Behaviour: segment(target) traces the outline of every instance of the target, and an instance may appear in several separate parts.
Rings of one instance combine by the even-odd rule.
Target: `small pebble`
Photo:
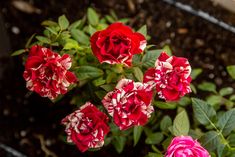
[[[27,133],[25,130],[21,130],[20,133],[21,137],[25,137]]]
[[[3,115],[6,116],[7,116],[11,113],[10,112],[8,109],[4,109],[3,111]]]
[[[204,41],[201,39],[196,39],[195,42],[197,47],[201,47],[204,46]]]
[[[186,28],[180,28],[176,31],[180,34],[187,34],[188,33],[188,29]]]
[[[52,145],[52,141],[48,139],[45,141],[45,143],[47,146],[51,146]]]
[[[20,29],[18,27],[14,26],[11,28],[11,30],[12,32],[17,35],[18,34],[20,33]]]
[[[210,79],[212,79],[216,76],[212,73],[210,73],[209,76]]]
[[[168,27],[168,29],[171,25],[172,24],[171,21],[167,21],[169,22],[166,22],[166,27]]]
[[[30,117],[29,120],[30,122],[34,122],[35,121],[34,117]]]
[[[223,82],[223,80],[222,79],[217,77],[216,79],[215,77],[215,81],[217,85],[221,85]]]
[[[224,71],[222,71],[221,75],[224,76],[226,76],[228,74]]]

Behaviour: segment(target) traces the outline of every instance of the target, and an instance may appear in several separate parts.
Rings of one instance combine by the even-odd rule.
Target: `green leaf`
[[[191,99],[188,97],[181,97],[179,101],[178,100],[178,104],[184,107],[190,104],[191,104]]]
[[[223,153],[225,149],[225,145],[221,143],[220,142],[217,146],[217,151],[218,157],[223,157]]]
[[[150,50],[145,53],[142,59],[142,61],[143,67],[147,68],[154,67],[155,62],[159,55],[161,54],[162,50]]]
[[[165,116],[164,116],[160,123],[160,129],[163,131],[168,132],[169,130],[168,129],[171,125],[172,127],[172,122],[171,118],[167,115]]]
[[[137,66],[141,64],[141,60],[142,56],[141,54],[135,54],[132,59],[132,62],[133,66]]]
[[[227,71],[232,78],[235,79],[235,65],[231,65],[226,67]]]
[[[170,136],[162,142],[162,147],[163,145],[164,150],[166,150],[170,144],[173,138],[174,137]]]
[[[97,97],[101,100],[102,100],[107,93],[105,91],[101,90],[97,91],[95,93]]]
[[[162,141],[164,137],[162,133],[160,132],[155,132],[157,133],[153,133],[148,136],[145,141],[146,144],[158,144]]]
[[[111,142],[112,141],[112,137],[105,137],[104,140],[104,146],[108,146]]]
[[[135,126],[133,132],[134,146],[137,144],[140,138],[143,131],[143,127],[141,126]]]
[[[62,31],[63,30],[64,30],[68,28],[69,24],[69,22],[65,15],[63,15],[59,17],[58,20],[59,25]]]
[[[88,28],[89,29],[89,33],[91,36],[97,31],[94,27],[93,28],[90,24]]]
[[[177,105],[177,103],[173,102],[166,102],[158,101],[154,101],[153,104],[157,107],[161,109],[175,109]]]
[[[121,153],[123,151],[126,141],[126,137],[122,136],[117,136],[119,137],[115,136],[112,141],[112,143],[118,153]]]
[[[163,48],[163,52],[164,51],[170,56],[172,56],[172,52],[169,45],[165,45]]]
[[[106,91],[107,92],[108,92],[112,91],[115,87],[115,85],[110,84],[107,84],[99,86]]]
[[[233,147],[235,147],[235,134],[233,133],[234,134],[230,134],[227,139],[227,141],[228,141],[230,146]]]
[[[115,20],[112,16],[108,15],[106,15],[105,18],[109,23],[114,23],[115,21]]]
[[[50,26],[48,27],[53,26],[57,26],[59,25],[55,22],[50,20],[46,20],[42,22],[41,25],[46,26]]]
[[[56,30],[50,27],[46,27],[47,31],[48,29],[52,34],[57,35],[58,34]]]
[[[36,39],[43,43],[50,44],[51,42],[51,40],[43,36],[36,36]]]
[[[24,53],[27,52],[25,49],[22,49],[18,50],[12,53],[11,56],[16,56]]]
[[[224,87],[226,88],[222,88],[219,92],[220,95],[223,96],[229,95],[233,93],[233,88],[231,87]]]
[[[190,129],[190,125],[189,121],[188,116],[185,110],[184,110],[178,114],[177,115],[174,120],[173,125],[173,132],[175,136],[179,136],[184,135],[184,136],[188,135],[189,129]]]
[[[79,80],[91,79],[96,78],[103,75],[103,71],[101,69],[91,66],[81,66],[77,68],[76,69],[75,74],[76,74]]]
[[[115,21],[119,20],[118,19],[118,18],[115,12],[113,11],[115,10],[111,10],[110,13],[110,14]]]
[[[208,132],[203,136],[200,138],[200,141],[203,147],[204,147],[209,151],[214,151],[217,147],[218,143],[220,143],[220,140],[218,136],[217,132],[213,131],[210,131]]]
[[[160,150],[154,145],[151,145],[152,150],[157,153],[162,154]]]
[[[158,153],[148,152],[148,154],[144,157],[163,157],[163,155]]]
[[[25,43],[25,48],[29,48],[32,41],[36,34],[33,34],[28,40],[26,44]]]
[[[195,86],[191,83],[190,86],[191,89],[194,94],[197,94],[197,90]]]
[[[99,78],[92,81],[92,83],[97,87],[106,83],[106,80],[102,79],[104,78],[102,77]]]
[[[66,50],[77,49],[75,50],[79,49],[79,46],[77,41],[72,39],[67,39],[63,49]]]
[[[76,29],[80,27],[82,23],[82,20],[80,20],[73,22],[68,28],[69,30]]]
[[[88,8],[87,15],[89,24],[93,25],[91,26],[96,26],[99,22],[99,17],[95,10],[91,8]]]
[[[139,82],[142,82],[143,80],[143,74],[142,70],[138,67],[133,67],[133,71],[134,75]]]
[[[210,96],[206,98],[207,103],[211,105],[211,106],[215,106],[221,104],[223,98],[219,95],[210,95]]]
[[[235,101],[235,95],[231,95],[229,98],[230,101]]]
[[[206,91],[210,92],[217,93],[216,90],[216,85],[214,83],[208,82],[204,82],[198,85],[198,89],[203,90],[201,91]]]
[[[235,129],[235,108],[231,110],[224,113],[219,119],[217,125],[219,129],[220,127],[220,131],[221,130],[223,135],[226,136],[230,134],[233,129]]]
[[[136,32],[139,32],[140,33],[146,37],[147,35],[147,27],[148,26],[144,25]]]
[[[90,44],[89,43],[89,38],[83,31],[76,29],[72,29],[71,32],[72,37],[80,43],[86,45]]]
[[[192,102],[194,114],[195,117],[200,123],[204,125],[211,124],[213,119],[216,115],[216,113],[214,109],[211,105],[207,104],[206,102],[196,98],[192,98]]]
[[[192,80],[194,80],[202,73],[202,69],[200,68],[196,68],[198,69],[192,69],[191,76]]]

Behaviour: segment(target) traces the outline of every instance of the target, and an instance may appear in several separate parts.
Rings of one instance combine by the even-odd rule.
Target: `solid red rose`
[[[156,87],[156,90],[160,98],[164,99],[168,101],[176,101],[186,94],[191,92],[190,86],[191,78],[190,76],[191,70],[190,64],[186,58],[172,56],[168,56],[165,52],[162,52],[160,56],[158,58],[155,63],[155,67],[147,70],[144,75],[144,82]]]
[[[97,148],[102,147],[104,143],[104,139],[105,135],[107,135],[110,129],[107,123],[109,119],[108,118],[105,114],[97,109],[94,105],[89,102],[88,102],[79,109],[81,110],[77,110],[64,118],[61,123],[66,126],[65,132],[67,133],[67,142],[71,142],[74,143],[81,152],[85,152],[87,149],[92,148]]]
[[[113,117],[114,123],[121,129],[119,130],[124,130],[136,125],[145,125],[150,117],[152,112],[154,110],[152,105],[151,104],[153,93],[151,86],[149,84],[145,84],[140,82],[134,82],[131,80],[127,79],[123,79],[118,82],[118,83],[115,90],[110,92],[103,98],[102,102],[104,106],[107,110],[109,114]]]
[[[138,54],[142,52],[146,46],[146,41],[145,37],[141,34],[136,32],[133,32],[130,27],[123,25],[125,24],[119,23],[113,23],[106,29],[101,31],[97,31],[97,32],[93,34],[90,40],[93,53],[96,56],[100,63],[106,62],[107,63],[112,64],[116,64],[121,63],[126,65],[127,66],[131,66],[132,60],[132,58],[134,54]]]
[[[71,58],[68,54],[64,54],[62,57],[57,53],[54,52],[47,48],[36,45],[30,49],[29,55],[26,61],[25,66],[25,70],[23,76],[26,81],[26,86],[30,91],[34,91],[39,94],[43,97],[47,97],[51,99],[57,98],[56,97],[60,94],[65,94],[67,91],[67,89],[70,85],[71,84],[76,82],[77,80],[76,76],[71,72],[67,70],[70,69],[72,62]]]

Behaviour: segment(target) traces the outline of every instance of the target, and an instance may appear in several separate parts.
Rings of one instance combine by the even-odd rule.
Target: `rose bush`
[[[100,62],[101,63],[105,62],[110,64],[114,64],[121,63],[126,65],[127,66],[131,66],[132,60],[132,58],[134,54],[138,54],[142,52],[146,46],[146,42],[147,43],[145,38],[142,34],[133,32],[130,27],[123,25],[125,24],[119,23],[113,23],[104,30],[100,31],[98,31],[92,35],[90,40],[91,44],[91,47],[94,54]]]
[[[63,55],[62,57],[57,53],[54,52],[47,48],[36,45],[30,49],[29,55],[26,61],[25,66],[25,70],[23,76],[26,81],[26,86],[30,91],[34,91],[39,94],[43,97],[47,97],[51,99],[57,98],[56,97],[60,94],[65,94],[67,91],[67,89],[70,85],[71,84],[76,82],[77,80],[76,76],[71,72],[67,70],[69,70],[72,64],[72,60],[68,54]]]
[[[94,105],[89,102],[87,102],[87,103],[80,107],[80,109],[75,111],[69,115],[65,117],[62,121],[62,124],[66,126],[66,130],[64,131],[68,134],[67,139],[68,142],[72,142],[76,144],[78,148],[81,152],[85,152],[88,148],[97,148],[102,147],[104,143],[104,139],[105,135],[109,132],[109,127],[107,123],[108,121],[108,117],[103,113],[97,109]]]
[[[58,18],[58,22],[45,20],[42,24],[46,27],[42,34],[35,37],[37,41],[33,42],[34,38],[30,38],[26,45],[26,49],[16,51],[13,55],[25,54],[25,69],[24,76],[28,89],[57,102],[59,94],[61,98],[66,97],[70,104],[75,105],[71,108],[79,108],[62,120],[62,124],[66,126],[67,141],[76,145],[82,153],[92,148],[98,148],[112,144],[118,153],[122,153],[126,145],[130,147],[133,141],[134,146],[141,142],[143,150],[141,155],[147,157],[172,157],[182,156],[187,157],[202,157],[217,156],[230,157],[234,155],[235,151],[234,139],[235,135],[235,109],[233,109],[235,98],[233,87],[225,87],[219,90],[213,83],[203,82],[198,85],[190,82],[195,79],[203,71],[199,68],[191,70],[191,66],[186,58],[174,56],[167,45],[158,50],[155,45],[146,45],[146,39],[150,38],[147,34],[147,27],[143,26],[135,32],[129,27],[125,25],[126,19],[118,20],[114,12],[101,19],[93,9],[89,8],[85,17],[71,24],[64,15]],[[210,92],[205,101],[194,98],[200,91]],[[227,66],[228,74],[235,78],[235,66]],[[64,94],[69,90],[73,90],[68,97]],[[112,120],[108,121],[108,114]]]

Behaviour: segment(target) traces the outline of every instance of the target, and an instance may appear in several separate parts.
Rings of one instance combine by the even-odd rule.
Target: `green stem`
[[[221,137],[223,144],[225,144],[229,149],[230,150],[235,150],[235,148],[231,147],[228,142],[223,135],[221,130],[218,129],[213,122],[209,119],[208,119],[213,128],[215,129],[219,137],[220,136]]]

